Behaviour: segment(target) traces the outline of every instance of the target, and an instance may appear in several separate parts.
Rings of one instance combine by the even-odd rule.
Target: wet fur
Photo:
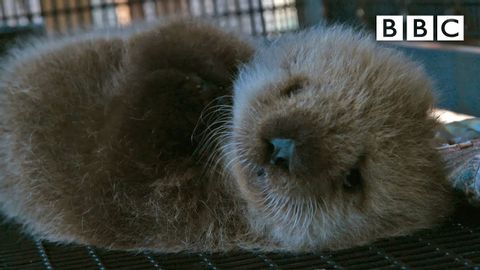
[[[421,69],[397,52],[377,46],[369,38],[343,28],[317,29],[286,36],[256,53],[252,62],[245,65],[237,75],[238,65],[248,62],[254,52],[252,44],[205,24],[175,22],[168,25],[130,34],[77,37],[20,50],[4,66],[1,79],[0,134],[0,205],[5,215],[25,225],[26,232],[52,241],[91,244],[110,248],[153,249],[160,251],[223,251],[238,248],[296,251],[353,246],[382,237],[402,234],[434,225],[450,213],[452,203],[440,160],[431,143],[435,122],[427,116],[433,102],[429,83]],[[306,144],[297,174],[285,176],[264,164],[266,153],[261,140],[279,133],[283,136],[297,136]],[[359,161],[366,184],[361,190],[345,192],[340,184],[346,172]],[[266,167],[267,175],[256,177],[256,169]],[[233,106],[229,102],[234,82]]]

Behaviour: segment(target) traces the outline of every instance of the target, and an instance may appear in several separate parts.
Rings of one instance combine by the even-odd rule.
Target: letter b
[[[434,20],[433,16],[407,16],[407,41],[434,41]]]
[[[399,15],[391,16],[378,15],[380,16],[376,16],[376,39],[379,41],[399,41],[403,40],[403,16]]]
[[[384,29],[383,33],[384,37],[393,37],[397,34],[397,30],[395,28],[395,21],[391,19],[385,19],[383,22],[383,29]],[[388,29],[389,30],[393,32],[390,34],[387,33]]]

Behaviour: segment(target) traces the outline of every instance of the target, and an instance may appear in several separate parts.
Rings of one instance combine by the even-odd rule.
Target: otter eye
[[[303,83],[299,81],[295,81],[287,86],[282,92],[283,95],[290,97],[294,95],[302,89],[304,85],[303,84]]]
[[[265,174],[265,170],[262,168],[261,168],[257,170],[256,173],[257,177],[263,177]]]
[[[361,187],[363,181],[360,170],[358,168],[354,168],[352,169],[351,169],[345,178],[344,181],[343,185],[346,190],[355,190]]]

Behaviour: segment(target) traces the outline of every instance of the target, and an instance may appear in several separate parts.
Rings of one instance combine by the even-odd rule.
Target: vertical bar
[[[132,0],[128,0],[128,4],[130,8],[130,16],[133,22],[134,21],[140,19],[144,19],[145,16],[142,3],[141,1]]]
[[[46,13],[47,10],[45,4],[45,0],[40,0],[40,17],[42,17],[45,22],[45,32],[50,33],[49,28],[49,22]]]
[[[76,22],[76,19],[73,17],[77,15],[73,8],[74,8],[74,0],[63,0],[65,1],[64,8],[66,20],[66,27],[69,32],[76,28],[76,26],[74,20],[74,18]]]
[[[66,8],[65,6],[67,2],[68,1],[62,0],[55,0],[56,4],[56,15],[57,19],[58,27],[59,32],[64,33],[67,31],[67,24],[66,11],[65,13]]]
[[[57,2],[57,0],[51,0],[51,14],[54,24],[54,30],[55,32],[59,32],[60,28],[59,26]]]
[[[108,20],[107,7],[107,2],[104,2],[108,0],[100,0],[100,5],[93,8],[98,8],[100,9],[101,19],[101,23],[102,27],[103,27],[108,24]]]
[[[238,0],[234,0],[234,10],[233,14],[236,18],[238,26],[239,24],[239,28],[242,32],[243,30],[243,23],[241,17],[241,9],[240,4]]]
[[[205,0],[198,0],[196,1],[200,1],[200,12],[201,16],[205,16],[206,15]]]
[[[205,4],[205,14],[210,17],[213,17],[214,16],[213,9],[213,0],[204,0],[206,1]]]
[[[13,3],[12,1],[13,18],[15,19],[15,26],[21,25],[20,24],[20,18],[19,14],[18,7],[19,2],[18,1],[14,1]]]
[[[167,2],[166,15],[169,16],[173,13],[175,13],[176,5],[176,1],[178,0],[168,0]]]
[[[194,4],[193,5],[192,0],[187,0],[186,5],[187,3],[187,10],[186,10],[188,15],[191,16],[197,15],[196,14],[196,10]]]
[[[151,0],[145,0],[147,1],[143,1],[139,4],[143,7],[142,8],[144,15],[143,19],[147,21],[150,21],[155,20],[156,16],[157,18],[156,11],[155,1]],[[118,16],[118,11],[117,14]]]
[[[31,19],[32,19],[31,23],[34,24],[42,24],[44,20],[42,15],[42,11],[40,5],[40,0],[29,0],[29,10],[31,13]]]
[[[248,11],[250,22],[251,31],[252,35],[257,35],[255,19],[255,16],[253,8],[253,0],[248,0]]]
[[[107,2],[108,8],[107,7],[108,13],[108,27],[115,26],[119,25],[118,24],[118,18],[116,13],[116,9],[118,5],[117,0],[109,0],[108,4]],[[140,8],[141,9],[142,9],[141,5]],[[138,3],[133,2],[136,4]]]
[[[158,17],[156,18],[160,17],[159,8],[158,1],[156,0],[152,0],[153,4],[155,17]]]
[[[4,2],[4,9],[5,13],[6,23],[7,26],[11,26],[15,25],[14,9],[15,8],[11,6],[14,5],[14,2]]]
[[[172,4],[171,6],[172,8],[170,13],[168,13],[170,14],[168,15],[177,14],[181,12],[181,7],[180,2],[179,0],[175,0],[170,2]]]
[[[272,7],[273,25],[273,31],[274,33],[278,33],[279,31],[278,11],[278,9],[276,5],[275,0],[272,0]]]
[[[53,1],[56,1],[54,0],[44,0],[42,1],[41,2],[41,10],[42,10],[41,14],[42,14],[45,21],[46,30],[48,34],[51,34],[55,32],[56,28],[55,24],[55,20],[52,12],[53,6]]]
[[[226,11],[227,11],[227,2],[226,4],[225,0],[216,0],[214,9],[215,8],[217,13],[219,24],[222,27],[227,27],[229,24],[228,15]]]
[[[265,20],[265,31],[266,35],[269,35],[273,33],[275,29],[275,25],[274,14],[275,11],[273,7],[273,0],[262,0],[262,4],[263,6],[264,12],[263,12]]]
[[[31,3],[27,0],[23,0],[24,12],[25,12],[24,14],[28,22],[28,24],[32,24],[33,22],[33,17],[32,10],[30,4]]]
[[[265,17],[265,13],[264,15],[265,9],[264,11],[262,0],[257,0],[258,2],[259,11],[260,15],[261,27],[261,31],[262,35],[264,35],[266,34],[266,30]]]
[[[22,0],[18,3],[22,12],[23,13],[19,14],[21,17],[21,23],[22,25],[26,25],[31,24],[31,16],[29,11],[30,9],[28,0]]]
[[[97,266],[99,270],[106,270],[105,265],[104,267],[103,263],[100,258],[97,254],[95,250],[95,249],[90,246],[86,246],[86,251],[87,249],[88,254]]]
[[[69,30],[77,29],[80,27],[79,22],[79,18],[81,14],[81,12],[78,8],[77,4],[75,0],[68,0],[67,9],[68,9],[67,12],[68,17],[67,18],[68,26]]]
[[[282,32],[286,31],[288,28],[288,14],[287,12],[288,8],[288,4],[287,0],[283,0],[283,5],[281,10]]]
[[[294,1],[288,8],[288,14],[289,22],[288,24],[289,30],[299,29],[299,22],[297,9]]]
[[[85,26],[85,19],[84,15],[87,7],[83,6],[82,0],[75,0],[75,5],[74,3],[75,9],[76,9],[78,26],[81,28],[84,28]]]
[[[131,7],[129,2],[118,2],[117,0],[116,4],[117,4],[115,8],[116,16],[116,20],[117,24],[122,25],[126,25],[130,24],[133,19],[133,16],[136,16],[134,11],[132,11],[132,7]],[[136,4],[138,3],[133,3]]]
[[[212,0],[213,12],[214,16],[219,16],[218,8],[218,4],[217,1],[219,0]]]
[[[181,0],[179,3],[179,10],[177,10],[175,14],[178,15],[182,15],[180,16],[186,15],[190,15],[190,12],[189,1],[185,0]]]
[[[226,4],[226,11],[228,26],[229,27],[233,28],[238,26],[234,24],[238,23],[235,15],[235,3],[233,2],[227,1]]]
[[[158,16],[160,17],[164,15],[165,13],[165,0],[156,0],[158,1],[154,1],[156,2],[157,12]]]
[[[1,13],[2,17],[2,22],[3,26],[6,26],[7,24],[7,18],[5,10],[5,5],[4,1],[1,1],[0,4]]]
[[[82,25],[83,25],[84,28],[91,27],[92,27],[93,23],[93,7],[89,0],[81,0],[82,2],[84,12],[83,13],[83,17],[84,21]]]
[[[84,12],[85,10],[84,14],[83,12],[84,18],[87,23],[83,23],[85,27],[88,24],[89,27],[95,27],[94,14],[95,10],[94,9],[93,2],[92,4],[90,0],[82,0],[82,1],[84,8]]]
[[[53,268],[47,253],[45,247],[41,241],[40,240],[36,240],[38,241],[35,241],[35,245],[38,251],[41,258],[42,258],[43,266],[48,270],[53,270]]]

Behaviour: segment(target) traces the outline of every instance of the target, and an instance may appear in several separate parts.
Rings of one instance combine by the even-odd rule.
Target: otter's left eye
[[[346,190],[355,190],[361,187],[362,185],[363,180],[362,177],[360,170],[358,168],[354,168],[352,169],[351,169],[346,177],[345,177],[343,185]]]
[[[296,84],[291,85],[284,90],[284,95],[289,96],[289,97],[293,95],[299,91],[302,87],[302,85],[298,83],[294,83]]]
[[[261,177],[265,176],[265,170],[262,168],[261,168],[257,170],[256,173],[257,177]]]
[[[304,85],[303,81],[299,80],[294,80],[288,84],[288,86],[283,89],[282,94],[286,96],[290,97],[294,95],[301,90],[304,86]]]

